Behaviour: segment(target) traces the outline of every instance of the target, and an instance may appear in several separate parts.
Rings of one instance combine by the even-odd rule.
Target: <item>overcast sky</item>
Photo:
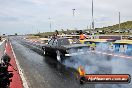
[[[41,32],[50,31],[49,24],[49,16],[51,19],[52,27],[52,31],[56,30],[57,29],[61,29],[63,28],[64,30],[68,29],[72,29],[75,27],[79,29],[83,29],[87,27],[88,26],[89,28],[92,20],[91,17],[91,10],[92,6],[91,4],[92,0],[0,0],[0,33],[12,34],[17,33],[21,34],[30,33],[35,33],[40,31]],[[121,14],[121,22],[132,20],[132,0],[94,0],[94,13],[95,27],[101,27],[111,25],[118,23],[118,13],[120,10]],[[75,12],[75,16],[73,19],[72,10],[72,9],[76,9]]]

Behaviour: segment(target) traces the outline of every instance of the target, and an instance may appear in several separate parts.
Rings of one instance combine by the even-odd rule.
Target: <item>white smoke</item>
[[[87,74],[94,74],[98,72],[99,71],[99,67],[103,67],[103,66],[107,67],[105,66],[109,67],[110,66],[110,62],[109,64],[108,61],[106,59],[102,59],[101,57],[105,58],[105,56],[101,55],[103,56],[99,56],[99,55],[92,52],[88,52],[90,53],[87,53],[87,55],[83,55],[79,56],[71,57],[67,59],[63,62],[63,64],[69,67],[75,68],[77,70],[79,66],[83,66]]]
[[[83,66],[87,74],[128,74],[132,75],[131,66],[132,68],[132,60],[130,59],[122,58],[106,55],[98,54],[93,52],[89,52],[89,53],[86,54],[88,55],[83,55],[79,56],[71,57],[67,59],[63,62],[63,64],[69,67],[74,68],[77,70],[79,66]],[[131,82],[130,84],[98,84],[94,87],[99,88],[103,88],[101,87],[106,88],[132,88]]]

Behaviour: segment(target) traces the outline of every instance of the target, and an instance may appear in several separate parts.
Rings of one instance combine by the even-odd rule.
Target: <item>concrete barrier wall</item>
[[[121,36],[99,36],[99,39],[110,39],[121,40],[122,39]]]
[[[113,47],[115,47],[115,52],[126,53],[124,54],[131,55],[132,57],[132,44],[113,44]]]
[[[3,41],[1,42],[0,43],[0,64],[1,62],[1,57],[3,56],[5,48],[5,42]]]
[[[109,51],[111,51],[117,53],[122,53],[132,56],[132,44],[115,44],[111,42],[88,42],[86,43],[92,45],[90,46],[95,45],[96,46],[96,50]]]

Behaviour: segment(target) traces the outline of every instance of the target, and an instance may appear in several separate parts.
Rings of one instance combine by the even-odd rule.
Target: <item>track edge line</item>
[[[11,46],[12,52],[15,59],[16,64],[21,78],[22,82],[24,88],[29,88],[28,83],[26,80],[26,77],[24,77],[23,70],[20,66],[19,62],[16,57],[15,53],[12,46],[11,42],[9,42]]]

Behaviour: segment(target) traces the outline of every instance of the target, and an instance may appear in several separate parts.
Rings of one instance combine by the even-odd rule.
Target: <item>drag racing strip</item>
[[[36,47],[32,47],[32,46],[30,43],[31,47],[28,45],[27,47],[27,43],[19,42],[19,40],[15,40],[14,38],[10,38],[10,39],[12,46],[20,65],[24,72],[24,74],[26,77],[27,83],[28,81],[28,86],[31,88],[59,88],[57,87],[64,88],[93,88],[96,86],[93,84],[83,85],[83,86],[79,84],[79,83],[76,78],[77,72],[74,68],[67,67],[60,63],[55,60],[55,58],[52,58],[48,56],[44,57],[46,56],[41,55],[37,52],[33,51]],[[39,50],[36,49],[38,52]]]
[[[91,52],[99,54],[107,55],[117,57],[123,58],[132,59],[132,56],[123,55],[111,53],[108,53],[96,51],[89,51],[87,52]]]
[[[115,74],[119,73],[126,74],[132,74],[132,71],[130,70],[132,66],[132,60],[130,59],[125,59],[117,58],[118,55],[114,54],[115,56],[113,57],[111,53],[100,51],[89,51],[87,50],[83,53],[81,51],[77,51],[82,53],[79,54],[85,54],[86,55],[82,55],[68,59],[65,60],[64,63],[60,63],[53,57],[41,55],[39,52],[43,53],[37,48],[39,48],[37,44],[36,45],[29,42],[29,43],[16,37],[10,37],[10,40],[14,51],[17,58],[16,58],[19,62],[19,64],[24,72],[24,76],[26,76],[25,80],[26,79],[30,88],[59,88],[57,87],[64,88],[129,88],[131,87],[132,88],[131,83],[130,85],[126,84],[127,85],[117,84],[90,84],[80,85],[77,79],[76,80],[77,72],[77,68],[81,65],[83,66],[88,74]],[[115,59],[115,58],[116,57],[117,59]]]
[[[23,72],[22,68],[20,66],[15,54],[13,49],[12,46],[11,42],[8,44],[10,44],[13,55],[15,59],[16,64],[19,72],[19,74],[21,78],[23,85],[24,88],[29,88],[28,84],[24,75]],[[7,47],[7,42],[6,45]]]

